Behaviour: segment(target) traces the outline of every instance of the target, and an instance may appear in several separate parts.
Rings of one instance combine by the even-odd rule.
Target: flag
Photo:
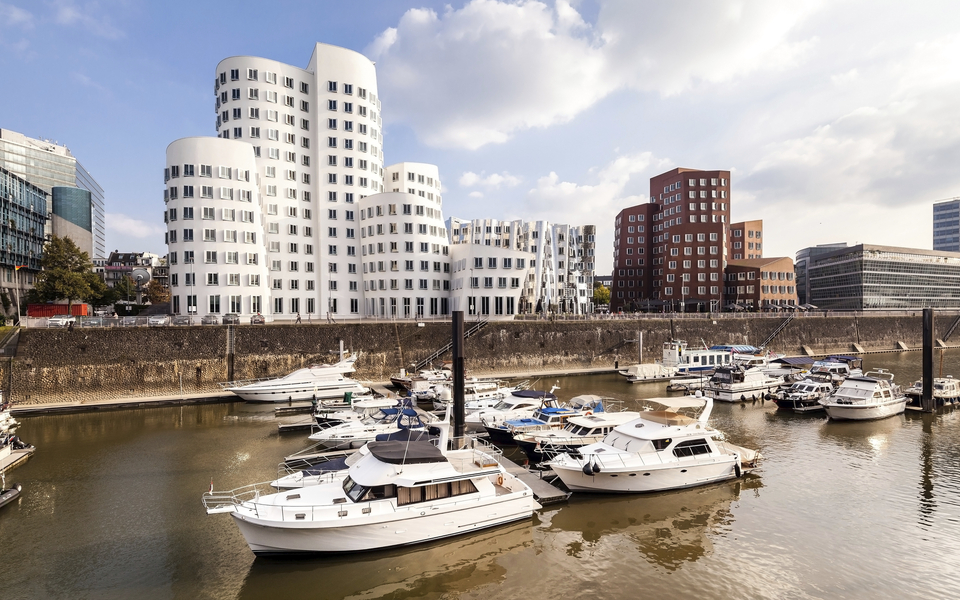
[[[29,265],[17,265],[19,266],[15,266],[15,271],[17,271],[21,269],[21,268],[25,268]]]

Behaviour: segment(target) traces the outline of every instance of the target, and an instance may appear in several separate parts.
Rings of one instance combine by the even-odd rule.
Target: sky
[[[791,256],[808,245],[841,242],[932,248],[932,202],[960,196],[960,8],[956,2],[678,0],[473,0],[450,2],[392,0],[229,2],[118,0],[0,0],[0,127],[64,143],[106,190],[108,250],[165,252],[162,195],[165,146],[181,137],[215,134],[213,82],[216,63],[232,55],[262,56],[305,68],[316,41],[353,49],[376,61],[382,106],[385,164],[410,161],[438,164],[444,187],[444,217],[547,220],[559,223],[598,225],[597,274],[611,272],[614,216],[623,208],[648,201],[650,177],[676,167],[730,170],[733,220],[764,219],[765,256]]]

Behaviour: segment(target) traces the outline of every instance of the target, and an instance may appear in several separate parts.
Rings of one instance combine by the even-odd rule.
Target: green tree
[[[144,297],[152,304],[156,304],[165,303],[170,301],[170,294],[169,290],[164,288],[161,283],[160,283],[155,280],[151,280],[144,288]]]
[[[610,303],[611,292],[609,288],[599,283],[596,283],[594,289],[593,301],[596,306],[607,305]]]
[[[72,240],[66,237],[53,236],[45,244],[41,263],[42,271],[37,275],[35,287],[39,298],[45,302],[61,300],[67,300],[69,309],[76,300],[85,300],[95,298],[102,294],[106,286],[93,270],[93,265],[87,253],[80,250]]]
[[[125,301],[136,302],[136,284],[131,277],[127,275],[118,280],[115,284],[113,290],[115,298],[115,301]]]

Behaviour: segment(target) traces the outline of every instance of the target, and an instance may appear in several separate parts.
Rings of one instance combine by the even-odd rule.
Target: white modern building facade
[[[537,308],[579,313],[592,310],[593,227],[576,228],[543,222],[456,221],[452,232],[442,214],[442,185],[436,165],[412,162],[384,166],[381,107],[374,63],[355,51],[318,43],[306,69],[256,57],[231,57],[218,64],[214,82],[217,136],[184,138],[169,144],[164,172],[166,240],[169,253],[171,311],[177,314],[261,314],[268,320],[408,319],[442,318],[459,309],[487,318],[508,318]],[[484,274],[466,274],[482,262]]]

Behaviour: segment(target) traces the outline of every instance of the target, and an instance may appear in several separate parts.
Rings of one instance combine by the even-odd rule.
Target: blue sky
[[[639,0],[412,2],[150,2],[134,0],[0,0],[0,68],[4,74],[0,127],[65,143],[107,191],[108,249],[166,251],[162,243],[162,170],[166,145],[179,137],[214,134],[212,83],[217,62],[231,55],[258,55],[305,67],[315,41],[359,50],[377,61],[387,164],[406,160],[437,163],[444,183],[444,216],[541,219],[599,225],[598,271],[610,270],[613,218],[621,208],[647,200],[649,177],[677,166],[732,170],[733,219],[764,219],[767,256],[791,256],[803,246],[840,241],[931,247],[931,202],[960,195],[960,110],[960,10],[954,3],[930,1],[915,5],[877,1],[794,2],[730,0],[647,2]]]

